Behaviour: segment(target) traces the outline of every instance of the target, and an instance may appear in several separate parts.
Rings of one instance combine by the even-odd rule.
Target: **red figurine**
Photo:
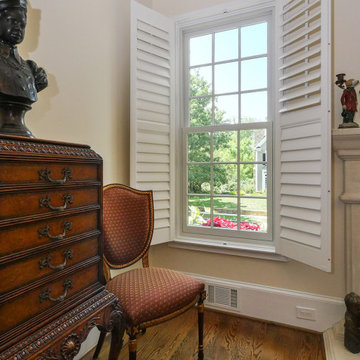
[[[346,87],[344,90],[341,98],[341,102],[343,110],[341,115],[343,116],[343,123],[341,127],[358,127],[358,124],[353,122],[354,116],[357,111],[357,106],[358,102],[355,87],[359,82],[358,80],[350,79],[345,82]]]

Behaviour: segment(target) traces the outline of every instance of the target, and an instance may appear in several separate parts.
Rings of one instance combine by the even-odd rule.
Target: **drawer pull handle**
[[[65,261],[61,264],[57,265],[51,265],[50,262],[52,259],[50,255],[48,255],[44,258],[39,261],[40,270],[46,267],[47,267],[53,270],[63,270],[65,267],[67,263],[67,261],[72,259],[73,257],[73,250],[68,249],[63,252],[64,260]]]
[[[68,205],[73,203],[73,198],[72,194],[67,194],[63,195],[64,204],[63,206],[55,207],[51,205],[51,199],[48,195],[45,197],[40,199],[40,207],[46,207],[52,210],[59,211],[61,211],[66,209]]]
[[[68,293],[69,290],[73,288],[73,281],[72,279],[69,279],[65,280],[63,285],[64,289],[64,294],[56,298],[52,298],[50,295],[51,291],[51,289],[49,288],[45,290],[39,295],[40,299],[40,303],[49,300],[53,302],[59,302],[63,301],[66,297]]]
[[[66,183],[68,180],[72,178],[72,170],[68,168],[66,168],[62,169],[62,173],[64,174],[64,178],[62,179],[55,180],[50,178],[51,171],[47,168],[39,170],[39,176],[40,180],[44,180],[53,184],[57,184],[61,185]]]
[[[39,235],[40,239],[42,236],[47,237],[52,240],[61,240],[65,238],[67,231],[71,231],[72,229],[72,222],[70,221],[65,221],[63,224],[63,226],[64,230],[62,234],[55,235],[55,236],[50,234],[51,227],[48,225],[47,225],[43,227],[38,230]]]

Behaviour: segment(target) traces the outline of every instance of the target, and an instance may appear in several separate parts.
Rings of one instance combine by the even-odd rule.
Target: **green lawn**
[[[247,222],[251,224],[256,224],[260,225],[260,231],[266,231],[267,225],[266,199],[250,198],[241,198],[241,207],[240,222]],[[210,198],[191,196],[189,199],[189,204],[192,208],[191,213],[189,211],[189,220],[191,225],[202,225],[204,221],[210,218]],[[214,216],[224,217],[225,219],[230,220],[235,223],[237,222],[237,198],[222,198],[214,198]]]
[[[248,198],[240,198],[241,206],[241,210],[258,211],[266,211],[266,199]],[[214,198],[214,207],[217,208],[228,209],[232,209],[236,210],[237,206],[237,198]],[[196,197],[189,197],[189,205],[199,207],[210,207],[210,198]]]

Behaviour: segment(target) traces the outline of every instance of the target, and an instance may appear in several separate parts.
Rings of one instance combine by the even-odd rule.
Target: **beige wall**
[[[129,22],[130,5],[128,0],[109,0],[105,1],[85,0],[63,0],[59,1],[39,0],[31,0],[28,12],[28,23],[25,40],[20,47],[20,53],[26,59],[31,58],[47,70],[49,81],[49,87],[39,94],[39,99],[26,117],[26,123],[36,137],[76,142],[90,144],[104,159],[104,183],[119,181],[127,183],[129,178]]]
[[[129,6],[130,0],[109,0],[100,2],[93,0],[63,0],[59,1],[39,0],[30,0],[27,35],[19,50],[24,58],[31,58],[46,69],[49,75],[50,87],[39,94],[39,100],[27,116],[27,124],[37,137],[78,142],[90,144],[104,159],[104,183],[119,182],[128,183],[129,179]],[[342,189],[341,163],[335,159],[334,175],[334,211],[333,272],[328,274],[293,261],[284,263],[191,251],[172,249],[164,245],[154,246],[151,251],[152,264],[201,274],[334,296],[344,296],[344,279],[342,205],[336,199]],[[348,0],[345,8],[342,0],[334,0],[334,73],[345,72],[352,77],[360,78],[359,56],[360,52],[360,42],[355,41],[357,16],[360,12],[360,1]],[[144,4],[170,16],[225,2],[221,0],[141,0]],[[335,91],[334,117],[339,120],[339,90]],[[348,35],[349,26],[353,26],[352,35]]]

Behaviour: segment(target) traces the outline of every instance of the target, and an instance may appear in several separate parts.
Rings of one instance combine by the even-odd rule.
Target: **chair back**
[[[153,233],[154,223],[153,198],[152,191],[145,191],[137,190],[122,184],[112,184],[104,187],[103,200],[103,225],[104,247],[104,260],[110,268],[123,268],[129,266],[142,258],[147,252],[149,248]]]

